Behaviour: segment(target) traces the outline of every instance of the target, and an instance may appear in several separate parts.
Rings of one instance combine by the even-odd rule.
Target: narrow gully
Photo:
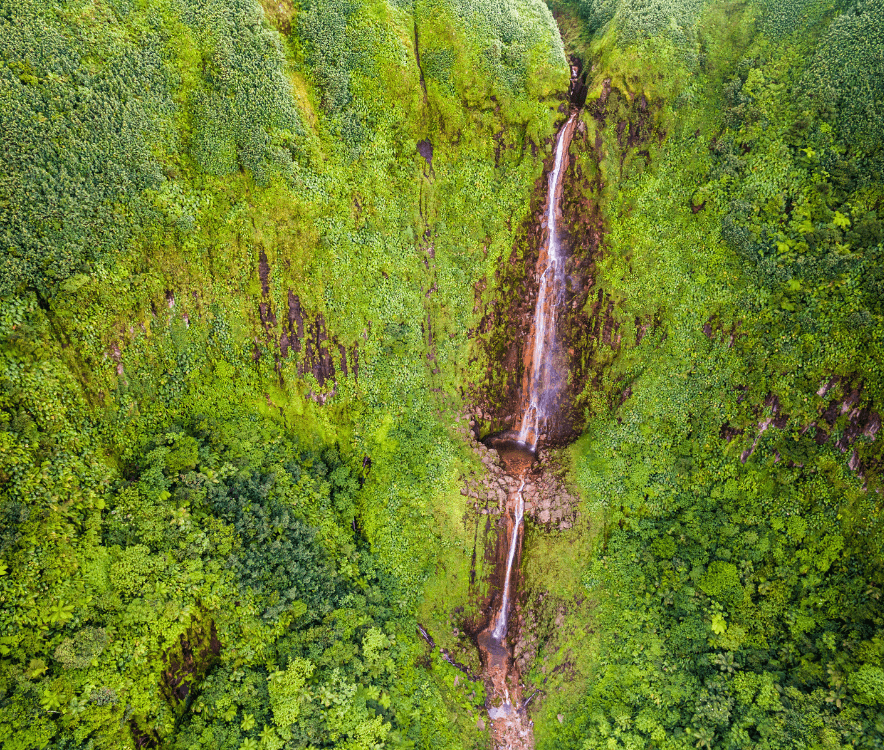
[[[560,209],[561,185],[566,152],[572,138],[577,116],[576,111],[571,114],[558,135],[554,167],[548,178],[548,206],[546,216],[546,240],[542,245],[538,266],[541,271],[531,335],[532,345],[527,350],[529,358],[526,364],[527,375],[523,382],[522,417],[518,440],[535,451],[543,427],[557,398],[563,378],[556,372],[552,354],[556,347],[556,314],[564,292],[564,259],[558,235],[558,216]]]
[[[509,597],[512,567],[515,556],[516,547],[524,516],[524,501],[523,492],[525,481],[523,478],[517,492],[517,508],[511,536],[504,587],[501,605],[493,632],[493,636],[499,640],[506,636],[509,610]]]
[[[524,362],[524,375],[520,409],[521,415],[518,433],[512,430],[510,440],[497,440],[497,446],[509,474],[520,481],[520,486],[507,497],[505,519],[508,548],[499,604],[487,628],[477,636],[487,694],[486,705],[491,722],[494,747],[500,750],[528,750],[533,747],[532,723],[527,719],[520,678],[507,637],[514,583],[514,570],[518,569],[524,521],[525,502],[523,492],[538,444],[542,441],[548,422],[555,414],[562,386],[567,380],[567,373],[557,372],[557,313],[565,291],[565,252],[558,231],[563,179],[567,166],[567,154],[578,119],[579,107],[572,107],[571,113],[557,135],[554,164],[548,176],[545,223],[536,270],[539,277],[537,300]],[[580,70],[574,67],[571,73],[576,76]]]

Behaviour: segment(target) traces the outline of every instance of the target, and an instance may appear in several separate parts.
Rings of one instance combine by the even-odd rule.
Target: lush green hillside
[[[613,300],[614,333],[587,388],[588,429],[567,455],[589,525],[560,536],[529,530],[525,590],[563,589],[592,605],[561,616],[580,658],[562,657],[534,705],[538,748],[872,748],[884,746],[884,676],[881,463],[884,219],[884,13],[881,1],[576,0],[551,6],[563,33],[540,1],[0,0],[0,746],[4,748],[479,748],[488,744],[482,690],[416,636],[417,615],[447,645],[453,612],[466,618],[478,603],[468,590],[473,538],[465,529],[459,477],[476,463],[454,419],[490,363],[471,339],[525,220],[569,86],[565,50],[588,62],[590,93],[572,149],[568,199],[596,205],[603,227],[592,291]]]
[[[884,136],[884,7],[879,3],[599,3],[557,8],[572,45],[597,59],[592,86],[608,101],[587,108],[584,170],[597,174],[608,231],[597,283],[614,299],[622,343],[595,398],[596,416],[572,453],[587,508],[605,528],[582,579],[595,603],[596,659],[583,692],[548,702],[542,747],[873,748],[884,744],[883,544],[884,536],[880,478],[882,390]],[[558,711],[571,717],[562,726],[553,718]],[[630,106],[644,94],[647,108]]]
[[[7,748],[164,746],[177,747],[462,747],[480,744],[481,685],[451,688],[454,670],[418,644],[414,613],[426,580],[444,554],[462,557],[456,479],[470,459],[449,427],[457,410],[477,285],[496,267],[527,204],[568,76],[550,12],[540,4],[255,3],[251,0],[35,2],[0,5],[2,300],[2,577],[0,581],[0,744]]]

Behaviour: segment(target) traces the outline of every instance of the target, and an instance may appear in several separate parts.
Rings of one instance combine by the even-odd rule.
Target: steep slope
[[[4,253],[2,267],[3,384],[0,735],[4,747],[143,746],[298,747],[323,743],[352,748],[411,742],[422,747],[464,747],[483,742],[474,725],[482,706],[481,685],[451,686],[455,670],[435,656],[428,660],[416,634],[414,613],[436,561],[463,545],[456,478],[471,460],[450,428],[479,286],[512,242],[512,218],[524,214],[568,72],[549,11],[539,3],[255,3],[250,0],[57,2],[0,5],[3,166],[0,188]],[[466,579],[450,585],[446,602],[466,597]]]
[[[884,17],[880,0],[554,0],[442,0],[0,0],[0,717],[1,747],[478,748],[488,745],[488,713],[476,643],[508,577],[508,648],[539,748],[833,748],[882,746],[884,685],[881,453],[884,221]],[[517,428],[544,227],[543,207],[557,129],[567,117],[570,61],[580,103],[562,179],[560,231],[568,249],[557,335],[570,368],[537,465],[521,486],[477,439]],[[511,498],[513,516],[522,538],[502,521]]]

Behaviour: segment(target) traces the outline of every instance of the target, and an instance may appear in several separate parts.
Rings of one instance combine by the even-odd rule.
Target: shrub
[[[128,42],[109,31],[115,19],[100,16],[94,25],[70,25],[65,18],[67,4],[63,0],[8,2],[0,2],[0,144],[4,166],[0,176],[0,244],[4,256],[0,269],[0,296],[28,286],[50,296],[72,274],[85,271],[122,250],[138,229],[148,210],[140,195],[147,188],[156,188],[164,178],[151,149],[164,142],[174,148],[175,139],[168,126],[172,108],[168,73],[163,62],[161,38],[154,32],[142,30]]]
[[[66,669],[81,669],[89,666],[102,652],[110,641],[107,631],[103,628],[88,627],[78,632],[74,637],[66,638],[57,646],[54,652],[54,657]]]
[[[190,104],[195,125],[190,151],[198,165],[209,174],[224,175],[241,168],[252,173],[259,184],[265,184],[273,172],[287,169],[295,152],[280,147],[293,142],[290,136],[303,136],[304,131],[284,69],[285,61],[278,35],[267,26],[258,6],[249,0],[202,0],[184,5],[182,17],[209,50],[204,59],[202,86],[192,94]]]
[[[836,18],[818,47],[817,53],[804,78],[804,88],[813,98],[819,112],[833,124],[844,141],[869,154],[882,150],[881,134],[884,130],[884,6],[875,0],[859,0],[846,12]]]
[[[578,0],[578,5],[591,33],[603,33],[612,22],[617,27],[620,43],[627,44],[643,37],[667,36],[680,46],[690,45],[694,39],[694,29],[707,0]]]

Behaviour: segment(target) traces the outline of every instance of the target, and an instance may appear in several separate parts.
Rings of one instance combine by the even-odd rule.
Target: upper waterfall
[[[541,248],[538,264],[540,276],[537,300],[531,334],[531,342],[526,358],[527,370],[523,386],[522,417],[518,440],[532,449],[536,448],[540,435],[557,395],[561,374],[556,372],[552,354],[556,344],[556,316],[565,286],[564,259],[558,233],[562,178],[566,163],[566,157],[578,114],[574,111],[560,131],[557,139],[554,166],[548,177],[548,193],[546,219],[546,239]]]

